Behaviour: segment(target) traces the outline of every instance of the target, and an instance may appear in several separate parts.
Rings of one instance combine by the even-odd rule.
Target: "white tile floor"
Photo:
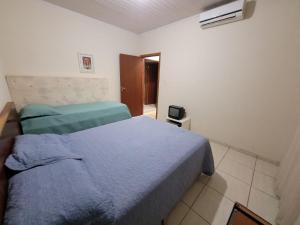
[[[248,207],[248,208],[275,225],[275,220],[278,210],[278,200],[274,191],[274,178],[278,169],[275,165],[237,151],[216,143],[211,143],[215,163],[216,171],[212,177],[201,175],[191,188],[187,192],[171,213],[166,221],[166,225],[226,225],[235,201],[237,201]]]
[[[156,119],[156,109],[157,111],[156,106],[155,104],[150,104],[148,105],[144,105],[144,108],[143,115],[148,116],[154,119]]]

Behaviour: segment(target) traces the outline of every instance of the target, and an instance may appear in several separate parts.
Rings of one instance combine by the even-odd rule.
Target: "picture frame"
[[[95,72],[94,63],[93,55],[89,54],[78,53],[79,68],[81,73],[93,73]]]

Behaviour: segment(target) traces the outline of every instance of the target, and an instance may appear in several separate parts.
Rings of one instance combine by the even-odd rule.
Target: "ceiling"
[[[94,18],[107,23],[112,24],[124,29],[137,33],[142,33],[167,24],[196,14],[206,9],[231,1],[233,0],[44,0],[46,1]]]

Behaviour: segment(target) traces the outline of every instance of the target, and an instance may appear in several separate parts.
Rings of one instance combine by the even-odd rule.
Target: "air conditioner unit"
[[[238,0],[233,2],[232,2],[213,9],[204,12],[200,14],[200,18],[199,23],[200,23],[202,28],[207,28],[224,24],[229,23],[240,20],[242,20],[244,17],[245,10],[246,0]]]

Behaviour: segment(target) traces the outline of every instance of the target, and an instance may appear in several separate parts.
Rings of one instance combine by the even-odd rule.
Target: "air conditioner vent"
[[[233,2],[204,12],[200,14],[199,24],[200,23],[202,28],[206,28],[224,24],[240,20],[242,20],[244,17],[245,6],[246,0],[238,0]]]

